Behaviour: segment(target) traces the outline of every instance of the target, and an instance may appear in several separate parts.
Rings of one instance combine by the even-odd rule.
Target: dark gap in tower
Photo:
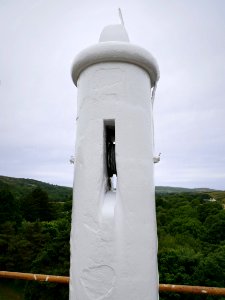
[[[104,120],[105,141],[105,153],[106,157],[105,157],[107,173],[107,186],[109,190],[111,190],[115,189],[115,183],[116,179],[115,177],[117,174],[116,163],[115,146],[116,148],[115,139],[115,120]]]

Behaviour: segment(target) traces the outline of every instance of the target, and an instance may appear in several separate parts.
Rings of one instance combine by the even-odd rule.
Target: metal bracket
[[[156,163],[158,163],[160,160],[161,153],[160,152],[158,156],[154,156],[153,158],[153,162]]]

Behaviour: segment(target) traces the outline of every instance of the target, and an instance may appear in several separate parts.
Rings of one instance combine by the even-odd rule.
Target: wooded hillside
[[[29,179],[18,179],[0,176],[0,269],[10,271],[41,273],[57,275],[69,275],[70,246],[69,245],[72,201],[72,189],[53,185]],[[225,212],[224,208],[225,200],[225,191],[214,191],[206,189],[185,191],[181,188],[161,187],[156,194],[156,205],[159,247],[158,255],[160,283],[215,286],[225,287]],[[68,286],[57,284],[48,283],[26,282],[24,290],[24,300],[68,299]],[[161,293],[160,299],[182,299],[186,300],[193,299],[215,299],[209,296],[203,296],[168,294]],[[220,300],[224,297],[216,297]]]

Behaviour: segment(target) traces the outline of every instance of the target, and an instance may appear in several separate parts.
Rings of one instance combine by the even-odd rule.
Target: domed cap
[[[116,24],[118,25],[109,25],[103,28],[103,29],[100,36],[99,42],[107,42],[112,41],[125,42],[129,42],[129,38],[125,28],[124,25],[120,24]]]
[[[154,58],[149,52],[142,48],[133,44],[129,43],[129,38],[123,23],[121,24],[105,26],[100,36],[99,43],[95,45],[89,47],[80,52],[77,56],[73,64],[72,71],[72,77],[76,86],[81,73],[87,68],[92,65],[100,63],[109,62],[121,62],[133,64],[138,66],[145,70],[149,74],[151,81],[151,87],[155,86],[159,78],[159,70],[157,62]]]

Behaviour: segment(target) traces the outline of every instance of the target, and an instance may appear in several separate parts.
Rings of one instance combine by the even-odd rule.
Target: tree
[[[16,235],[15,232],[15,228],[14,223],[8,221],[1,224],[0,225],[0,268],[1,270],[5,270],[14,271],[15,269],[14,257],[10,254],[8,250],[11,244],[13,239]]]
[[[17,221],[19,218],[19,206],[14,197],[10,191],[6,189],[4,189],[0,191],[0,222],[3,223],[9,221]]]
[[[33,190],[25,199],[22,204],[21,210],[22,208],[24,218],[28,221],[32,222],[39,221],[48,221],[52,219],[52,209],[50,203],[49,204],[48,194],[40,188],[38,187]]]
[[[177,284],[190,285],[194,285],[196,284],[193,276],[195,273],[201,258],[201,254],[197,253],[193,250],[187,247],[178,247],[175,249],[167,249],[164,251],[159,253],[158,257],[159,269],[159,281],[162,283]],[[187,300],[192,299],[199,299],[192,295],[182,295],[171,293],[173,294],[167,294],[161,293],[160,299],[183,299]]]
[[[198,217],[201,222],[204,223],[207,217],[213,215],[217,214],[217,213],[223,209],[222,205],[220,203],[216,202],[206,202],[203,204],[198,206],[197,210],[198,214]]]
[[[55,221],[47,222],[43,223],[43,233],[48,237],[46,242],[43,248],[38,253],[32,264],[31,272],[36,273],[41,273],[57,275],[62,275],[69,276],[70,247],[69,243],[70,233],[70,222],[68,218],[64,218]],[[44,299],[52,300],[56,299],[67,300],[68,298],[69,287],[61,284],[47,283],[42,284],[34,282],[28,282],[25,289],[25,299],[28,300],[46,300]]]
[[[215,251],[211,252],[209,252],[207,256],[202,259],[196,270],[195,276],[199,283],[199,285],[200,285],[222,287],[224,287],[225,285],[225,245],[218,247]]]
[[[214,244],[218,244],[224,241],[225,239],[225,211],[223,210],[218,213],[214,215],[214,214],[211,215],[207,217],[204,224],[206,229],[205,238],[206,241],[211,243]]]
[[[197,238],[201,237],[202,233],[204,228],[199,220],[195,218],[187,217],[177,217],[170,223],[169,227],[169,231],[173,234],[189,234],[195,238]]]

